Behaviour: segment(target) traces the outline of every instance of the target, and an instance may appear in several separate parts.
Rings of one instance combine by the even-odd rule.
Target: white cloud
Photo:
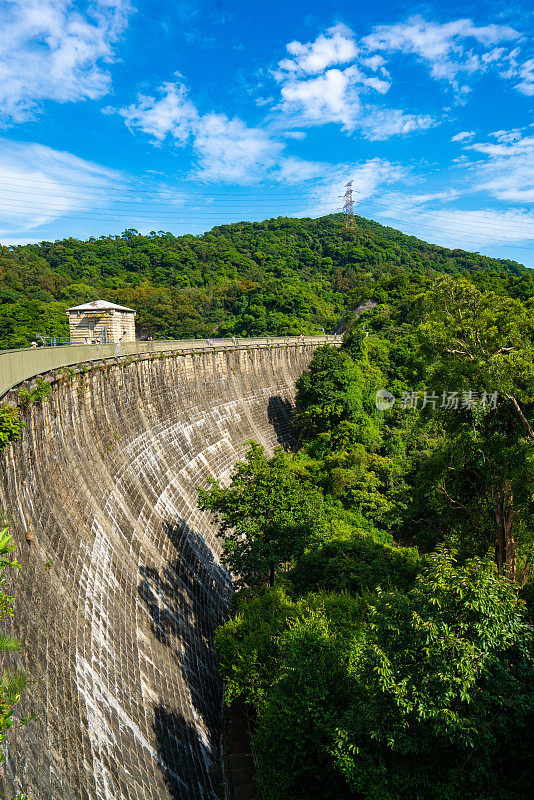
[[[517,141],[522,138],[522,133],[523,129],[519,128],[507,130],[502,129],[497,131],[491,132],[489,135],[497,140],[501,143],[512,143]]]
[[[117,111],[124,119],[130,129],[138,128],[143,132],[153,137],[154,141],[160,143],[170,134],[179,144],[185,144],[198,124],[199,116],[195,106],[188,98],[186,87],[182,84],[167,82],[159,89],[162,95],[159,100],[149,96],[139,95],[136,103]]]
[[[365,216],[369,216],[384,224],[388,224],[405,232],[444,246],[469,250],[482,250],[497,246],[515,245],[520,246],[534,241],[534,214],[524,209],[514,209],[500,210],[492,208],[485,208],[475,210],[449,206],[451,202],[462,197],[464,192],[452,189],[439,192],[429,192],[425,194],[407,194],[391,191],[371,198],[367,204]]]
[[[198,159],[198,167],[192,174],[196,179],[211,182],[219,181],[246,184],[253,183],[275,166],[278,157],[284,145],[270,138],[263,129],[247,127],[243,121],[237,118],[229,119],[223,114],[208,114],[200,117],[194,140],[194,149]]]
[[[329,171],[330,165],[320,162],[312,162],[294,157],[284,157],[279,160],[277,173],[275,174],[275,178],[282,183],[291,184],[297,184],[324,177],[325,173]]]
[[[372,56],[361,59],[361,64],[366,67],[374,71],[378,70],[380,67],[384,67],[386,63],[384,58],[378,54]]]
[[[443,24],[429,22],[417,15],[404,23],[378,26],[370,35],[361,40],[370,52],[399,52],[418,56],[429,65],[432,77],[449,81],[456,89],[460,88],[457,82],[457,75],[462,72],[467,74],[485,70],[490,64],[500,61],[504,56],[504,49],[493,48],[488,52],[473,52],[473,46],[477,45],[481,48],[487,48],[498,43],[512,41],[519,38],[519,33],[511,27],[503,25],[489,25],[477,28],[470,19],[463,19]]]
[[[365,137],[373,141],[384,141],[395,135],[403,135],[429,129],[438,123],[429,115],[417,115],[409,114],[397,109],[375,109],[368,110],[359,123]]]
[[[284,71],[309,75],[322,72],[329,67],[348,63],[355,60],[358,52],[354,39],[354,33],[342,23],[328,29],[325,34],[320,34],[314,42],[302,43],[294,41],[286,45],[289,54],[294,58],[282,60],[279,64],[279,70]]]
[[[314,181],[322,186],[333,181],[338,172],[346,179],[347,171],[356,169],[358,180],[366,186],[389,179],[398,179],[399,169],[380,159],[367,162],[365,167],[350,165],[336,165],[306,160],[285,154],[286,145],[281,138],[301,140],[306,135],[303,131],[283,129],[274,134],[275,127],[249,127],[241,119],[215,113],[200,114],[189,98],[183,84],[166,83],[161,89],[159,97],[139,96],[136,103],[117,111],[132,130],[139,130],[152,137],[154,144],[161,144],[166,138],[179,146],[191,145],[195,165],[189,177],[202,182],[220,182],[247,185],[266,180],[294,185]],[[293,108],[303,112],[301,121],[293,117],[291,121],[309,125],[314,116],[320,125],[328,119],[353,127],[360,107],[356,97],[352,106],[346,101],[350,94],[346,90],[347,83],[357,68],[350,67],[343,71],[335,69],[327,70],[324,76],[294,82],[299,91],[286,95]],[[405,133],[434,124],[430,118],[407,115],[400,111],[386,112],[373,108],[358,121],[368,138],[384,139],[394,134]]]
[[[499,210],[489,208],[478,210],[443,210],[435,212],[430,211],[418,218],[418,222],[434,229],[437,237],[448,236],[450,242],[452,237],[456,247],[463,245],[465,249],[474,250],[477,246],[484,246],[525,243],[534,241],[534,215],[527,211],[519,209]]]
[[[360,102],[354,87],[355,81],[360,77],[357,71],[353,66],[343,70],[335,68],[327,70],[323,75],[307,80],[289,80],[283,84],[281,89],[282,101],[282,110],[293,115],[304,124],[324,124],[330,122],[340,123],[345,130],[353,130],[356,118],[360,110]]]
[[[297,140],[303,140],[306,138],[306,134],[304,131],[300,131],[296,130],[296,131],[291,130],[289,131],[284,131],[283,135],[287,138]]]
[[[476,135],[475,131],[461,131],[454,135],[451,139],[452,142],[459,142],[466,141],[472,138]]]
[[[100,98],[110,89],[110,76],[105,64],[113,59],[112,46],[124,28],[131,9],[128,0],[95,0],[84,15],[71,0],[5,0],[0,7],[0,119],[4,122],[20,122],[32,118],[39,103],[46,100],[65,102]]]
[[[362,106],[360,95],[370,90],[383,94],[387,93],[391,85],[389,73],[384,69],[384,59],[379,54],[362,59],[352,31],[340,23],[317,37],[313,42],[302,43],[294,41],[288,44],[287,48],[293,59],[283,59],[274,73],[275,80],[281,85],[281,103],[277,109],[295,119],[295,124],[310,125],[320,125],[330,123],[339,123],[346,132],[354,131]]]
[[[480,191],[485,191],[500,200],[516,202],[534,202],[534,135],[522,135],[521,131],[517,129],[512,131],[496,131],[493,135],[497,142],[477,142],[469,145],[468,149],[488,157],[485,162],[478,161],[473,166],[476,182],[474,188]]]
[[[363,78],[357,67],[353,66],[344,70],[332,69],[326,71],[323,75],[307,80],[288,81],[281,88],[282,99],[281,110],[288,114],[293,124],[310,125],[321,125],[329,123],[339,123],[343,130],[350,133],[361,128],[365,137],[371,140],[385,140],[393,136],[406,134],[427,129],[435,125],[436,121],[428,115],[415,115],[396,109],[384,109],[362,104],[358,93],[357,84],[370,86],[382,93],[389,88],[389,84],[385,84],[377,78]]]
[[[36,143],[26,143],[0,139],[0,236],[7,237],[10,231],[32,230],[66,214],[106,205],[106,189],[120,181],[120,174],[79,158],[69,153],[58,151]]]
[[[274,76],[280,85],[281,103],[274,109],[285,116],[286,124],[304,126],[318,126],[330,123],[338,124],[346,132],[351,134],[360,129],[365,138],[372,140],[385,140],[393,136],[426,130],[438,123],[426,113],[414,114],[405,110],[382,108],[369,103],[369,92],[385,95],[391,87],[391,76],[385,68],[385,58],[377,53],[370,55],[368,49],[362,54],[362,49],[354,40],[352,31],[345,27],[337,26],[318,37],[314,42],[303,44],[293,42],[288,47],[296,57],[293,61],[286,59],[280,62]],[[331,64],[343,62],[353,62],[343,68]],[[337,36],[338,46],[334,47],[334,32]]]
[[[123,117],[130,130],[139,130],[152,137],[154,144],[160,144],[168,137],[178,146],[192,145],[197,165],[190,175],[197,180],[208,182],[233,182],[247,185],[257,180],[259,176],[267,174],[275,165],[284,145],[272,137],[263,128],[249,127],[239,118],[230,119],[224,114],[209,113],[202,115],[188,97],[187,90],[183,84],[167,82],[161,87],[159,100],[151,96],[139,95],[136,103],[115,111]]]
[[[375,76],[371,76],[363,79],[363,84],[373,89],[381,94],[386,94],[389,90],[391,86],[391,82],[388,80],[381,79]]]
[[[398,221],[398,227],[406,231],[413,230],[420,237],[446,246],[459,247],[470,250],[499,245],[528,243],[534,240],[534,215],[524,210],[518,209],[505,210],[487,209],[476,210],[422,208],[420,204],[393,205],[383,212],[384,217]],[[380,211],[376,216],[380,218]]]
[[[518,70],[520,81],[515,87],[519,92],[525,95],[530,96],[534,95],[534,59],[529,59]]]

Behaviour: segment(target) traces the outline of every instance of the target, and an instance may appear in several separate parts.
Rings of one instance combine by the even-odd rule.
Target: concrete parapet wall
[[[192,350],[199,351],[209,350],[214,351],[232,348],[236,346],[245,347],[270,346],[286,343],[299,343],[316,344],[328,342],[335,343],[339,341],[339,337],[335,335],[305,337],[270,337],[239,339],[186,340],[142,341],[92,345],[77,344],[54,347],[0,351],[0,398],[12,387],[24,381],[49,371],[81,363],[90,362],[119,357]]]
[[[221,565],[213,525],[196,507],[196,488],[211,476],[226,478],[252,437],[270,448],[287,440],[294,381],[310,361],[316,341],[292,342],[276,346],[232,347],[227,350],[180,348],[157,359],[125,359],[54,382],[50,399],[29,408],[23,438],[0,454],[0,500],[10,516],[21,566],[10,587],[15,597],[14,632],[27,644],[20,661],[34,681],[23,699],[22,713],[39,713],[39,718],[10,736],[0,787],[6,798],[23,789],[36,800],[209,800],[222,797],[219,780],[219,722],[221,695],[212,643],[213,631],[223,618],[231,589],[228,575]]]

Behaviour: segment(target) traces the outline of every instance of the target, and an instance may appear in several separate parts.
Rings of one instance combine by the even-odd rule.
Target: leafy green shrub
[[[13,716],[14,710],[21,698],[21,693],[27,684],[27,679],[24,673],[16,669],[9,669],[0,674],[0,745],[4,742],[14,723]],[[7,526],[0,527],[0,621],[5,621],[5,617],[13,617],[13,604],[14,598],[3,591],[5,583],[4,571],[9,568],[16,568],[20,567],[19,563],[12,559],[10,555],[16,548]],[[21,643],[9,635],[2,632],[0,636],[0,653],[12,652],[21,648]],[[18,724],[25,724],[29,718],[18,720]],[[0,749],[0,764],[3,759],[3,754]]]
[[[33,404],[40,403],[50,395],[51,389],[51,384],[42,378],[38,377],[34,388],[29,391],[23,389],[19,391],[18,396],[19,405],[24,409],[26,409]]]
[[[260,707],[266,690],[274,679],[278,668],[278,654],[277,637],[286,627],[289,621],[295,619],[299,612],[299,608],[291,599],[282,586],[278,585],[248,600],[246,593],[242,593],[238,599],[237,613],[218,629],[215,640],[215,644],[220,658],[220,668],[225,681],[225,695],[228,705],[235,698],[243,695],[247,702],[253,705],[256,709]]]
[[[254,741],[259,760],[258,774],[265,800],[338,800],[347,796],[347,784],[330,753],[336,730],[345,708],[349,705],[353,689],[349,667],[351,649],[362,637],[362,618],[365,605],[360,599],[344,595],[333,596],[318,595],[308,597],[299,617],[290,621],[277,639],[279,651],[279,669],[266,694],[265,702],[258,715]]]
[[[316,348],[308,369],[297,379],[296,410],[294,417],[295,423],[303,438],[310,439],[323,432],[329,431],[344,420],[350,420],[357,412],[361,391],[361,375],[351,358],[347,353],[329,345]]]
[[[319,590],[344,591],[360,594],[366,590],[373,591],[379,586],[383,588],[394,587],[406,589],[413,585],[422,560],[416,548],[403,548],[379,542],[366,533],[356,531],[349,540],[334,540],[319,548],[311,550],[301,557],[289,576],[296,590],[300,593]]]
[[[0,408],[0,449],[3,449],[9,442],[19,440],[24,424],[20,417],[19,411],[14,407],[10,405],[2,405]]]

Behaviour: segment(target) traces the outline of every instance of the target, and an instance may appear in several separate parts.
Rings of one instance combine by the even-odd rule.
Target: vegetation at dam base
[[[398,290],[352,326],[340,350],[327,346],[316,350],[309,368],[297,382],[294,451],[269,458],[254,443],[227,488],[215,482],[200,494],[199,507],[211,510],[219,521],[225,558],[241,579],[231,619],[217,632],[217,643],[228,701],[243,696],[250,710],[263,800],[498,800],[522,800],[530,796],[534,773],[534,501],[534,428],[534,326],[528,308],[516,298],[476,289],[470,280],[445,278],[428,287],[425,278],[407,275],[397,281]],[[381,403],[386,388],[397,401]]]
[[[16,707],[20,701],[22,692],[28,683],[26,675],[19,669],[7,669],[0,673],[0,747],[5,740],[9,732],[15,725],[19,726],[26,724],[30,718],[14,719],[13,715]],[[10,555],[16,548],[8,527],[2,519],[0,523],[0,622],[5,622],[7,618],[13,616],[13,606],[14,598],[1,590],[5,583],[4,573],[6,569],[19,568],[19,563]],[[3,631],[0,635],[0,654],[7,654],[21,649],[22,643]],[[26,795],[21,793],[13,800],[31,800]],[[0,765],[4,758],[4,753],[0,749]]]
[[[477,286],[526,300],[534,296],[533,274],[517,263],[433,245],[357,216],[358,230],[345,230],[339,214],[317,219],[278,218],[256,223],[240,223],[220,226],[201,236],[176,236],[160,231],[144,236],[131,229],[118,236],[104,236],[83,241],[72,239],[0,248],[0,348],[26,347],[39,334],[46,337],[68,337],[67,307],[100,298],[135,308],[138,337],[165,339],[298,334],[331,331],[345,314],[371,296],[385,302],[400,291],[407,273],[430,277],[440,273],[469,275]]]

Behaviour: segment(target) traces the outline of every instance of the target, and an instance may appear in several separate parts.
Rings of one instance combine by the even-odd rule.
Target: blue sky
[[[119,233],[127,227],[197,234],[220,223],[282,215],[315,216],[340,210],[344,183],[353,179],[357,212],[429,241],[517,260],[534,268],[534,48],[532,42],[534,14],[525,2],[414,3],[400,8],[399,3],[301,2],[246,3],[241,0],[91,0],[0,0],[0,242],[14,243]]]

